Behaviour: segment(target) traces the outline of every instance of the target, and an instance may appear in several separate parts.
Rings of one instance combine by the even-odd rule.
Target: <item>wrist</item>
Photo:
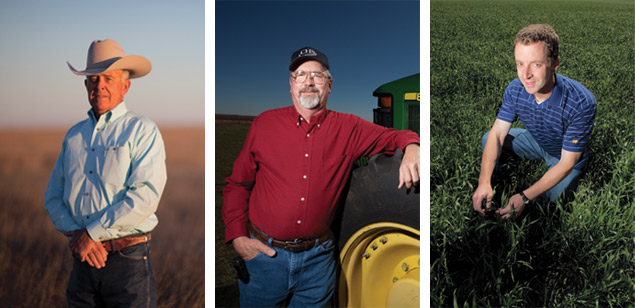
[[[530,200],[525,194],[522,190],[520,193],[519,191],[519,194],[523,201],[526,206],[530,201]]]
[[[491,181],[488,177],[487,179],[483,179],[479,178],[478,185],[480,187],[491,187]]]
[[[415,143],[410,143],[403,148],[403,152],[405,153],[406,151],[413,150],[418,150],[419,148],[419,144]]]

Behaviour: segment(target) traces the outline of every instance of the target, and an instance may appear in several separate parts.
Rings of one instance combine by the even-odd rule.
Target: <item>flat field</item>
[[[215,278],[215,301],[216,307],[237,307],[239,304],[238,282],[236,273],[231,263],[231,261],[237,254],[231,245],[225,244],[225,225],[222,219],[221,211],[223,198],[222,191],[225,186],[225,178],[231,175],[234,161],[237,157],[241,150],[249,128],[249,123],[241,124],[236,124],[225,121],[220,124],[218,120],[215,126],[215,164],[216,168],[215,173]]]
[[[430,5],[431,25],[430,37],[431,71],[431,176],[431,306],[509,307],[514,306],[539,307],[624,307],[635,305],[635,144],[635,82],[634,78],[635,14],[634,2],[514,1],[432,1]],[[517,31],[531,23],[550,23],[559,35],[561,43],[561,65],[557,72],[580,82],[596,96],[598,106],[587,168],[574,201],[545,209],[532,203],[522,218],[511,221],[483,218],[472,210],[471,197],[478,184],[481,154],[480,137],[491,128],[501,104],[504,89],[516,76],[513,54],[513,42]],[[516,160],[508,177],[497,180],[495,201],[499,207],[511,194],[527,188],[546,171],[545,163]]]
[[[43,205],[43,195],[50,175],[60,150],[65,130],[53,131],[0,131],[0,302],[2,307],[66,307],[65,290],[72,264],[72,259],[66,238],[56,231]],[[168,180],[158,211],[159,224],[153,232],[152,255],[157,284],[158,307],[204,307],[204,193],[204,128],[169,128],[161,130],[166,145]]]

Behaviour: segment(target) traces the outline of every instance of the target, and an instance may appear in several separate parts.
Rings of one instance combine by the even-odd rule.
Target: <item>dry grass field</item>
[[[65,130],[53,131],[0,131],[0,307],[65,307],[65,290],[72,263],[72,257],[65,237],[55,230],[43,205],[43,195],[51,172],[60,150]],[[204,128],[162,128],[167,154],[168,181],[158,210],[159,224],[153,233],[152,255],[157,284],[158,307],[204,307],[204,295]]]

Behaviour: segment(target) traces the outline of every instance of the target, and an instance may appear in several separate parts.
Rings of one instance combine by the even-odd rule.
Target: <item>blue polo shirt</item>
[[[534,96],[528,93],[518,78],[514,80],[509,84],[504,93],[502,106],[496,118],[511,123],[518,118],[525,127],[543,149],[552,156],[560,158],[562,149],[572,152],[584,152],[580,161],[576,164],[575,169],[581,169],[586,164],[587,156],[586,148],[594,122],[597,105],[595,98],[591,92],[578,82],[556,73],[556,83],[550,97],[538,105]]]

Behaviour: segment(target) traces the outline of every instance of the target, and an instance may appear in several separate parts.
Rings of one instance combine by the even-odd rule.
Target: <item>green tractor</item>
[[[356,168],[352,173],[341,217],[334,227],[339,235],[338,245],[341,268],[337,293],[338,306],[345,307],[419,307],[420,300],[420,271],[419,188],[397,190],[398,178],[398,171],[403,153],[399,150],[393,155],[380,154],[369,158],[363,167]],[[419,115],[420,104],[419,73],[384,84],[372,92],[378,99],[378,108],[374,109],[374,123],[384,126],[399,129],[409,129],[420,134]]]

